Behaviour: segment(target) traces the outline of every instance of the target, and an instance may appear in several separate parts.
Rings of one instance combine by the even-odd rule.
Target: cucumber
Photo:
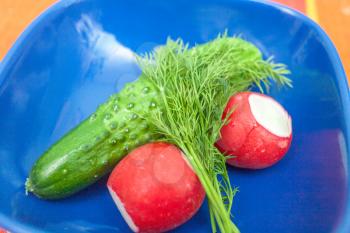
[[[36,162],[33,167],[25,184],[27,192],[31,192],[41,198],[48,199],[60,199],[71,195],[83,189],[111,171],[119,160],[131,150],[145,143],[156,139],[157,135],[151,135],[148,129],[149,127],[147,121],[143,118],[153,110],[161,108],[159,94],[158,90],[145,78],[141,76],[139,79],[131,83],[126,84],[122,91],[116,94],[112,95],[108,101],[100,106],[95,113],[90,116],[48,149]]]
[[[146,120],[154,110],[165,111],[159,90],[154,85],[150,78],[142,75],[139,79],[127,85],[121,92],[114,95],[93,114],[52,146],[36,161],[25,184],[27,192],[31,192],[44,199],[60,199],[71,195],[83,189],[111,171],[119,160],[123,158],[129,151],[143,144],[158,139],[160,135],[150,134],[149,125]],[[190,69],[194,56],[197,61],[201,61],[203,70],[215,61],[221,67],[227,69],[227,73],[233,81],[237,82],[237,90],[247,90],[252,84],[264,79],[273,65],[263,61],[259,49],[253,45],[239,38],[229,38],[225,35],[203,45],[198,45],[186,51],[184,56],[175,59],[180,59],[181,69]],[[176,54],[176,42],[168,41],[166,46],[161,49],[173,50]],[[255,67],[253,74],[249,73],[249,67]],[[261,78],[249,78],[254,75]],[[226,53],[226,57],[221,56]],[[269,83],[265,80],[265,84]]]

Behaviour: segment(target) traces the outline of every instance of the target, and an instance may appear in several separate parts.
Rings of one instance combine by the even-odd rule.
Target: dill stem
[[[207,194],[210,205],[212,208],[216,217],[216,223],[218,224],[219,228],[222,233],[238,233],[240,232],[233,222],[231,221],[230,214],[225,207],[221,197],[218,193],[205,169],[202,164],[197,157],[191,146],[184,146],[181,148],[187,156],[191,161],[192,166],[194,167],[195,171],[201,182]]]
[[[212,230],[213,233],[217,232],[216,231],[216,227],[215,218],[213,211],[215,211],[211,208],[210,203],[209,201],[208,203],[209,211],[211,224]]]

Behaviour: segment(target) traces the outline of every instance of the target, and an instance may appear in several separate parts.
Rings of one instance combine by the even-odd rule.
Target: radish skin
[[[144,145],[134,150],[121,161],[115,168],[109,178],[107,185],[111,195],[114,201],[128,225],[135,232],[162,232],[171,230],[182,224],[191,218],[197,211],[201,205],[205,196],[205,192],[198,178],[182,153],[176,146],[170,144],[159,142]]]
[[[221,128],[221,137],[216,144],[217,148],[223,153],[227,155],[233,156],[233,158],[228,159],[227,163],[237,167],[253,169],[259,169],[271,166],[281,160],[287,152],[290,146],[292,138],[292,125],[291,118],[285,109],[271,97],[259,93],[247,92],[242,92],[231,97],[227,105],[223,114],[223,119],[225,119],[227,114],[232,112],[228,119],[228,123]]]

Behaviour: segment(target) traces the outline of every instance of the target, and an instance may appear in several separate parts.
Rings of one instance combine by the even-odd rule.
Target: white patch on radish
[[[111,187],[107,186],[110,193],[117,207],[124,219],[128,225],[132,230],[134,232],[139,232],[139,229],[135,224],[130,216],[125,209],[124,205],[123,204],[117,195],[112,189]]]
[[[277,102],[271,98],[255,94],[251,94],[248,98],[249,103],[252,114],[255,119],[259,124],[272,133],[277,136],[282,137],[289,137],[292,131],[291,124],[291,118],[282,106]]]

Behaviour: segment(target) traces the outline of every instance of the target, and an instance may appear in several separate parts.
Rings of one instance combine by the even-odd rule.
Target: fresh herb
[[[223,110],[230,96],[238,92],[247,90],[255,85],[262,91],[264,87],[268,89],[272,79],[280,85],[291,86],[291,81],[284,76],[290,73],[283,64],[275,64],[271,58],[264,60],[259,50],[253,45],[239,38],[230,37],[225,33],[209,43],[191,48],[180,39],[175,41],[169,39],[165,45],[146,55],[139,57],[139,62],[143,71],[143,75],[156,85],[160,93],[161,101],[164,105],[164,111],[154,111],[147,120],[153,126],[155,132],[163,136],[163,140],[175,144],[180,147],[190,162],[198,176],[207,194],[213,232],[233,233],[240,232],[231,219],[231,210],[234,196],[238,189],[231,186],[225,162],[227,158],[220,153],[214,145],[220,135],[220,129],[223,124],[221,119]]]

